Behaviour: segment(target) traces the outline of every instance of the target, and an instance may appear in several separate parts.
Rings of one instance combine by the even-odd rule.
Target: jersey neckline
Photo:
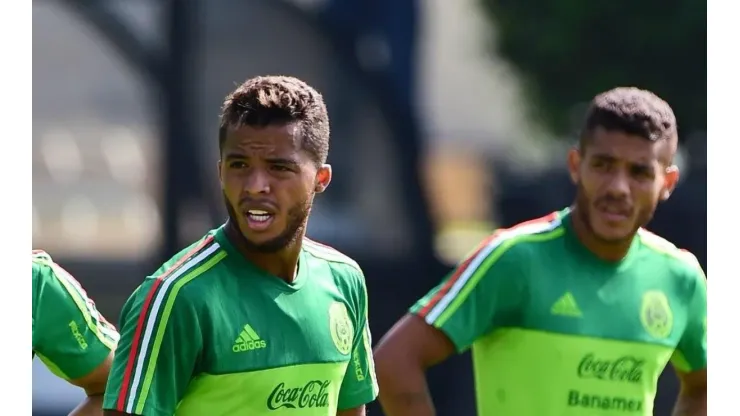
[[[599,258],[596,254],[583,244],[583,243],[578,237],[573,227],[572,209],[569,206],[558,212],[558,214],[565,231],[566,242],[573,250],[578,255],[585,261],[597,267],[609,269],[621,269],[629,266],[637,255],[641,244],[639,236],[637,234],[634,236],[629,249],[626,255],[621,260],[612,262]]]
[[[225,228],[226,224],[223,224],[215,230],[215,239],[224,249],[230,255],[226,258],[232,258],[237,264],[250,270],[255,276],[284,291],[291,292],[299,290],[304,285],[308,278],[308,263],[305,249],[301,248],[299,256],[297,276],[293,282],[289,283],[282,279],[260,268],[248,259],[240,252],[237,249],[227,236],[225,232]]]

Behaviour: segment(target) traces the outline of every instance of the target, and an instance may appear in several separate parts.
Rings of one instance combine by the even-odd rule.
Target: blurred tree
[[[707,47],[706,2],[699,0],[630,0],[616,1],[564,0],[480,0],[487,18],[496,26],[494,50],[504,59],[508,60],[523,78],[525,91],[531,104],[533,115],[559,136],[571,134],[575,116],[581,117],[583,108],[578,107],[597,93],[619,85],[632,85],[652,90],[670,103],[677,115],[681,136],[706,128],[706,87]]]

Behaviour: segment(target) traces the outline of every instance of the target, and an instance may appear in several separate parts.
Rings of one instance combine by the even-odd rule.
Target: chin
[[[249,244],[254,246],[273,245],[276,240],[278,240],[279,235],[272,233],[261,233],[257,235],[251,234],[253,233],[249,233],[244,235],[245,239]]]
[[[285,241],[281,241],[278,239],[260,240],[256,241],[251,239],[247,239],[247,248],[255,252],[268,254],[271,253],[275,253],[279,252],[284,249],[287,245]]]
[[[634,235],[633,228],[623,228],[621,227],[617,229],[609,227],[604,226],[594,225],[592,228],[596,237],[600,240],[611,243],[616,243],[624,241],[630,239]]]
[[[288,235],[284,229],[280,230],[271,228],[258,233],[252,232],[242,233],[248,248],[257,252],[270,253],[278,252],[291,244],[295,239],[293,235]]]

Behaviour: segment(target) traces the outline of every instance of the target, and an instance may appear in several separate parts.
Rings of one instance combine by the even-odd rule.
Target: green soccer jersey
[[[259,269],[243,257],[227,239],[222,227],[208,233],[203,239],[175,256],[139,287],[124,305],[121,318],[121,337],[106,391],[103,408],[147,416],[205,416],[272,415],[335,416],[338,410],[355,408],[374,400],[378,392],[371,353],[371,342],[367,316],[367,297],[363,274],[355,262],[332,248],[304,239],[296,280],[290,284]]]
[[[565,415],[609,416],[618,414],[651,415],[659,376],[670,360],[677,369],[687,372],[706,368],[706,281],[703,271],[693,255],[644,230],[639,231],[626,257],[618,263],[608,263],[599,259],[582,245],[572,230],[570,211],[566,210],[498,232],[486,241],[438,286],[413,306],[410,311],[446,334],[460,352],[472,346],[478,414],[482,416],[505,415],[530,416]]]
[[[68,273],[55,263],[47,253],[37,250],[32,252],[32,356],[38,356],[54,375],[70,380],[85,376],[101,365],[115,347],[118,335],[114,327],[107,322],[99,312],[80,284]]]

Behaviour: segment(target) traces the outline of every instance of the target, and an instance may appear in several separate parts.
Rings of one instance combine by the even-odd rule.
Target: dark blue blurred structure
[[[339,231],[322,239],[353,257],[363,266],[368,282],[372,331],[377,339],[405,312],[407,307],[430,288],[450,269],[436,260],[432,248],[432,228],[417,168],[421,140],[414,110],[414,61],[418,14],[417,0],[332,0],[317,8],[302,9],[291,2],[270,0],[237,2],[209,0],[164,2],[165,47],[162,51],[142,42],[111,9],[107,0],[62,0],[99,31],[148,84],[161,115],[162,138],[163,244],[159,253],[144,264],[114,262],[98,259],[59,259],[84,284],[107,317],[116,321],[122,303],[142,278],[188,242],[181,230],[183,207],[194,201],[206,205],[213,227],[224,219],[215,179],[206,174],[211,167],[203,165],[204,148],[215,148],[215,141],[203,140],[213,129],[220,97],[227,92],[220,86],[208,89],[204,84],[233,81],[231,68],[203,68],[223,53],[248,66],[250,55],[262,53],[282,54],[282,50],[239,50],[240,39],[228,31],[229,19],[249,19],[249,9],[258,7],[304,26],[330,50],[329,81],[324,89],[335,133],[349,141],[359,135],[354,143],[333,142],[330,161],[340,173],[327,196],[329,204],[340,204],[346,195],[365,192],[352,175],[360,162],[350,147],[387,148],[385,164],[397,166],[392,181],[399,183],[395,204],[408,227],[401,256],[384,255],[364,248],[364,240],[355,245],[344,243]],[[669,203],[662,207],[651,228],[694,252],[706,266],[706,172],[693,172]],[[561,190],[572,188],[562,170],[527,179],[499,171],[501,193],[499,202],[506,226],[568,205],[572,197]],[[453,359],[430,372],[430,387],[440,415],[475,415],[472,377],[468,354]],[[352,107],[363,101],[381,114],[377,122],[388,130],[387,138],[355,134],[363,128],[352,125]],[[668,376],[661,386],[656,415],[668,415],[675,393],[675,380]],[[204,50],[205,36],[222,36],[208,42],[210,50]],[[377,404],[372,404],[370,414],[383,414]],[[257,35],[270,38],[278,35],[257,30]],[[85,276],[107,276],[103,279],[89,279]],[[307,82],[314,83],[307,68]],[[319,75],[315,83],[327,82]],[[330,216],[328,223],[340,220]],[[257,74],[238,74],[243,77]]]

